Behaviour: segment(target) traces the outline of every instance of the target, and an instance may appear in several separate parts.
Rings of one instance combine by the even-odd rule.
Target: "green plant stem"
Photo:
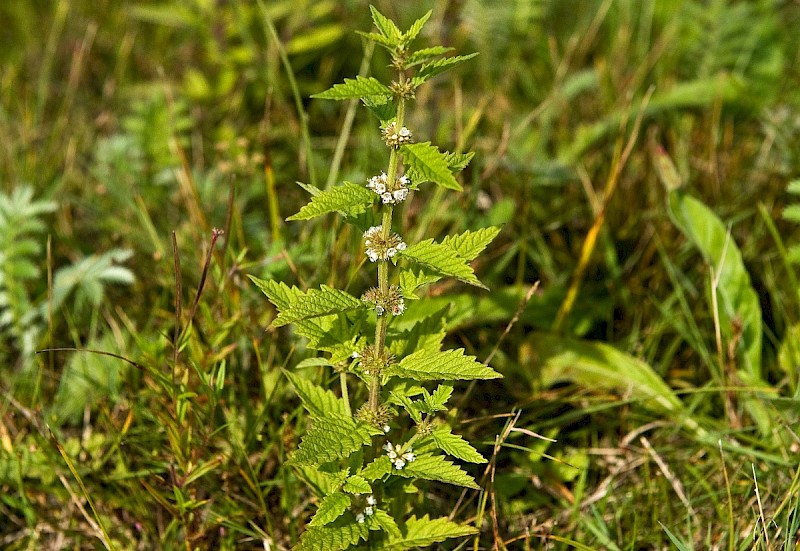
[[[377,317],[375,335],[375,348],[380,353],[385,352],[386,333],[389,313]],[[371,375],[369,394],[369,409],[376,413],[379,407],[380,381],[380,373]],[[378,264],[378,287],[382,295],[388,293],[389,285],[388,260],[381,260]],[[393,206],[389,204],[384,207],[382,218],[381,232],[384,239],[389,237],[392,228]],[[394,183],[397,176],[399,161],[399,155],[398,150],[393,148],[390,153],[389,164],[387,172],[388,182]],[[399,98],[396,121],[397,128],[402,128],[405,108],[405,99]],[[404,77],[401,71],[400,77],[401,83]]]

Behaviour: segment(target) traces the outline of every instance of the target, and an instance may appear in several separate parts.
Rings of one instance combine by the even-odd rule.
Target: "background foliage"
[[[435,42],[481,55],[417,97],[412,126],[450,151],[478,151],[462,178],[464,194],[434,194],[410,207],[406,233],[411,240],[503,223],[505,227],[475,271],[491,292],[458,286],[435,298],[449,312],[448,343],[493,364],[505,379],[455,388],[460,431],[490,459],[488,470],[473,470],[487,491],[462,494],[434,484],[414,498],[433,516],[449,515],[482,528],[470,547],[793,549],[799,537],[800,310],[794,248],[799,240],[796,187],[786,188],[800,173],[800,5],[788,0],[655,0],[525,0],[464,2],[376,3],[403,28],[432,8],[428,31]],[[263,13],[255,3],[210,1],[56,1],[0,2],[0,295],[0,545],[4,548],[95,548],[98,541],[119,548],[286,548],[296,541],[312,509],[303,473],[284,464],[308,423],[282,367],[319,382],[324,372],[287,328],[264,331],[275,317],[245,273],[307,288],[324,284],[359,291],[368,285],[356,271],[357,240],[333,216],[298,225],[282,221],[305,202],[298,180],[323,188],[344,180],[362,182],[381,162],[374,120],[360,110],[348,127],[347,106],[308,98],[361,70],[365,53],[357,33],[371,25],[366,1],[271,0]],[[45,348],[97,349],[124,357],[69,351],[33,352]],[[172,232],[181,267],[176,287]],[[212,248],[212,227],[227,230]],[[191,392],[177,393],[176,381],[185,381]]]

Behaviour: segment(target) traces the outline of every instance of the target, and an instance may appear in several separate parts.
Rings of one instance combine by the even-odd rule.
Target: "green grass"
[[[776,1],[594,1],[531,0],[493,3],[470,0],[450,6],[377,3],[403,27],[432,7],[431,34],[462,53],[478,51],[477,58],[416,98],[414,127],[451,150],[479,151],[461,180],[466,192],[411,204],[406,222],[408,239],[505,224],[476,272],[492,291],[448,288],[449,341],[483,360],[496,348],[492,362],[505,379],[456,388],[461,432],[491,459],[489,470],[473,470],[486,493],[428,487],[413,497],[422,510],[473,524],[482,532],[463,549],[795,549],[800,539],[800,392],[797,349],[800,302],[790,250],[800,241],[800,227],[780,214],[797,199],[786,188],[800,173],[800,84],[797,3]],[[0,2],[0,119],[0,542],[1,548],[240,549],[286,548],[296,541],[313,509],[303,472],[283,465],[309,424],[283,373],[310,356],[288,328],[264,331],[276,314],[245,275],[310,287],[324,283],[356,292],[369,284],[353,265],[356,239],[334,216],[300,224],[283,221],[302,206],[306,194],[295,181],[324,186],[330,172],[357,183],[372,174],[382,155],[373,120],[358,110],[351,129],[339,135],[347,106],[307,99],[367,66],[357,31],[370,27],[366,2],[268,2],[266,14],[250,3],[140,2]],[[688,221],[671,216],[665,183],[679,181],[700,206]],[[708,289],[734,247],[749,279],[720,279],[715,301]],[[731,232],[727,244],[702,243],[691,230]],[[726,300],[759,306],[744,319],[724,313]],[[760,326],[759,343],[736,329],[743,320]],[[310,364],[301,370],[325,384],[334,374]],[[384,71],[383,52],[374,51],[372,66]],[[212,249],[212,227],[226,230]],[[526,292],[536,280],[541,285],[526,303]]]

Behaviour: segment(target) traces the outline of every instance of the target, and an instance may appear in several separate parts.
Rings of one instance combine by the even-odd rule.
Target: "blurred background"
[[[457,195],[423,188],[408,206],[402,226],[408,242],[493,225],[504,229],[475,267],[489,293],[450,283],[431,288],[432,299],[449,308],[449,343],[492,363],[505,378],[461,390],[460,431],[493,461],[482,497],[436,487],[419,492],[419,507],[483,527],[474,547],[522,549],[796,548],[799,515],[800,309],[796,271],[800,184],[789,186],[800,174],[800,3],[795,0],[546,0],[377,2],[373,4],[402,28],[433,9],[419,45],[440,44],[480,56],[419,90],[409,117],[416,136],[450,151],[476,151]],[[305,415],[279,367],[292,367],[310,355],[288,329],[264,331],[276,313],[246,274],[307,288],[323,283],[362,292],[373,276],[358,268],[360,243],[353,228],[330,216],[308,223],[285,223],[308,199],[297,181],[325,188],[345,180],[360,182],[381,170],[385,157],[374,116],[354,105],[308,98],[358,73],[389,79],[385,52],[370,50],[354,31],[372,29],[367,1],[225,1],[30,0],[0,2],[0,474],[0,547],[11,549],[93,549],[108,541],[122,549],[288,549],[309,518],[311,496],[301,475],[282,464],[306,427]],[[334,375],[313,365],[303,372],[322,383]],[[226,230],[212,248],[212,228]],[[179,393],[174,384],[176,374],[188,383]],[[50,349],[87,349],[116,355]]]

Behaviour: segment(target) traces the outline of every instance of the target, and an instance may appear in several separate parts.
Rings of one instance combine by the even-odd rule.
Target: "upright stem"
[[[375,349],[382,354],[386,350],[386,335],[388,320],[388,313],[377,317],[375,336]],[[389,286],[389,259],[378,261],[378,287],[382,295],[388,294]],[[378,412],[380,388],[380,374],[373,374],[370,380],[369,409],[374,412]],[[381,232],[384,239],[390,236],[392,228],[393,208],[392,204],[386,204],[383,210]],[[390,153],[389,164],[387,172],[388,181],[393,185],[397,176],[400,155],[398,149],[392,148]],[[396,121],[397,128],[403,128],[405,106],[405,100],[401,97],[398,101]],[[400,81],[404,81],[404,75],[400,72]]]

